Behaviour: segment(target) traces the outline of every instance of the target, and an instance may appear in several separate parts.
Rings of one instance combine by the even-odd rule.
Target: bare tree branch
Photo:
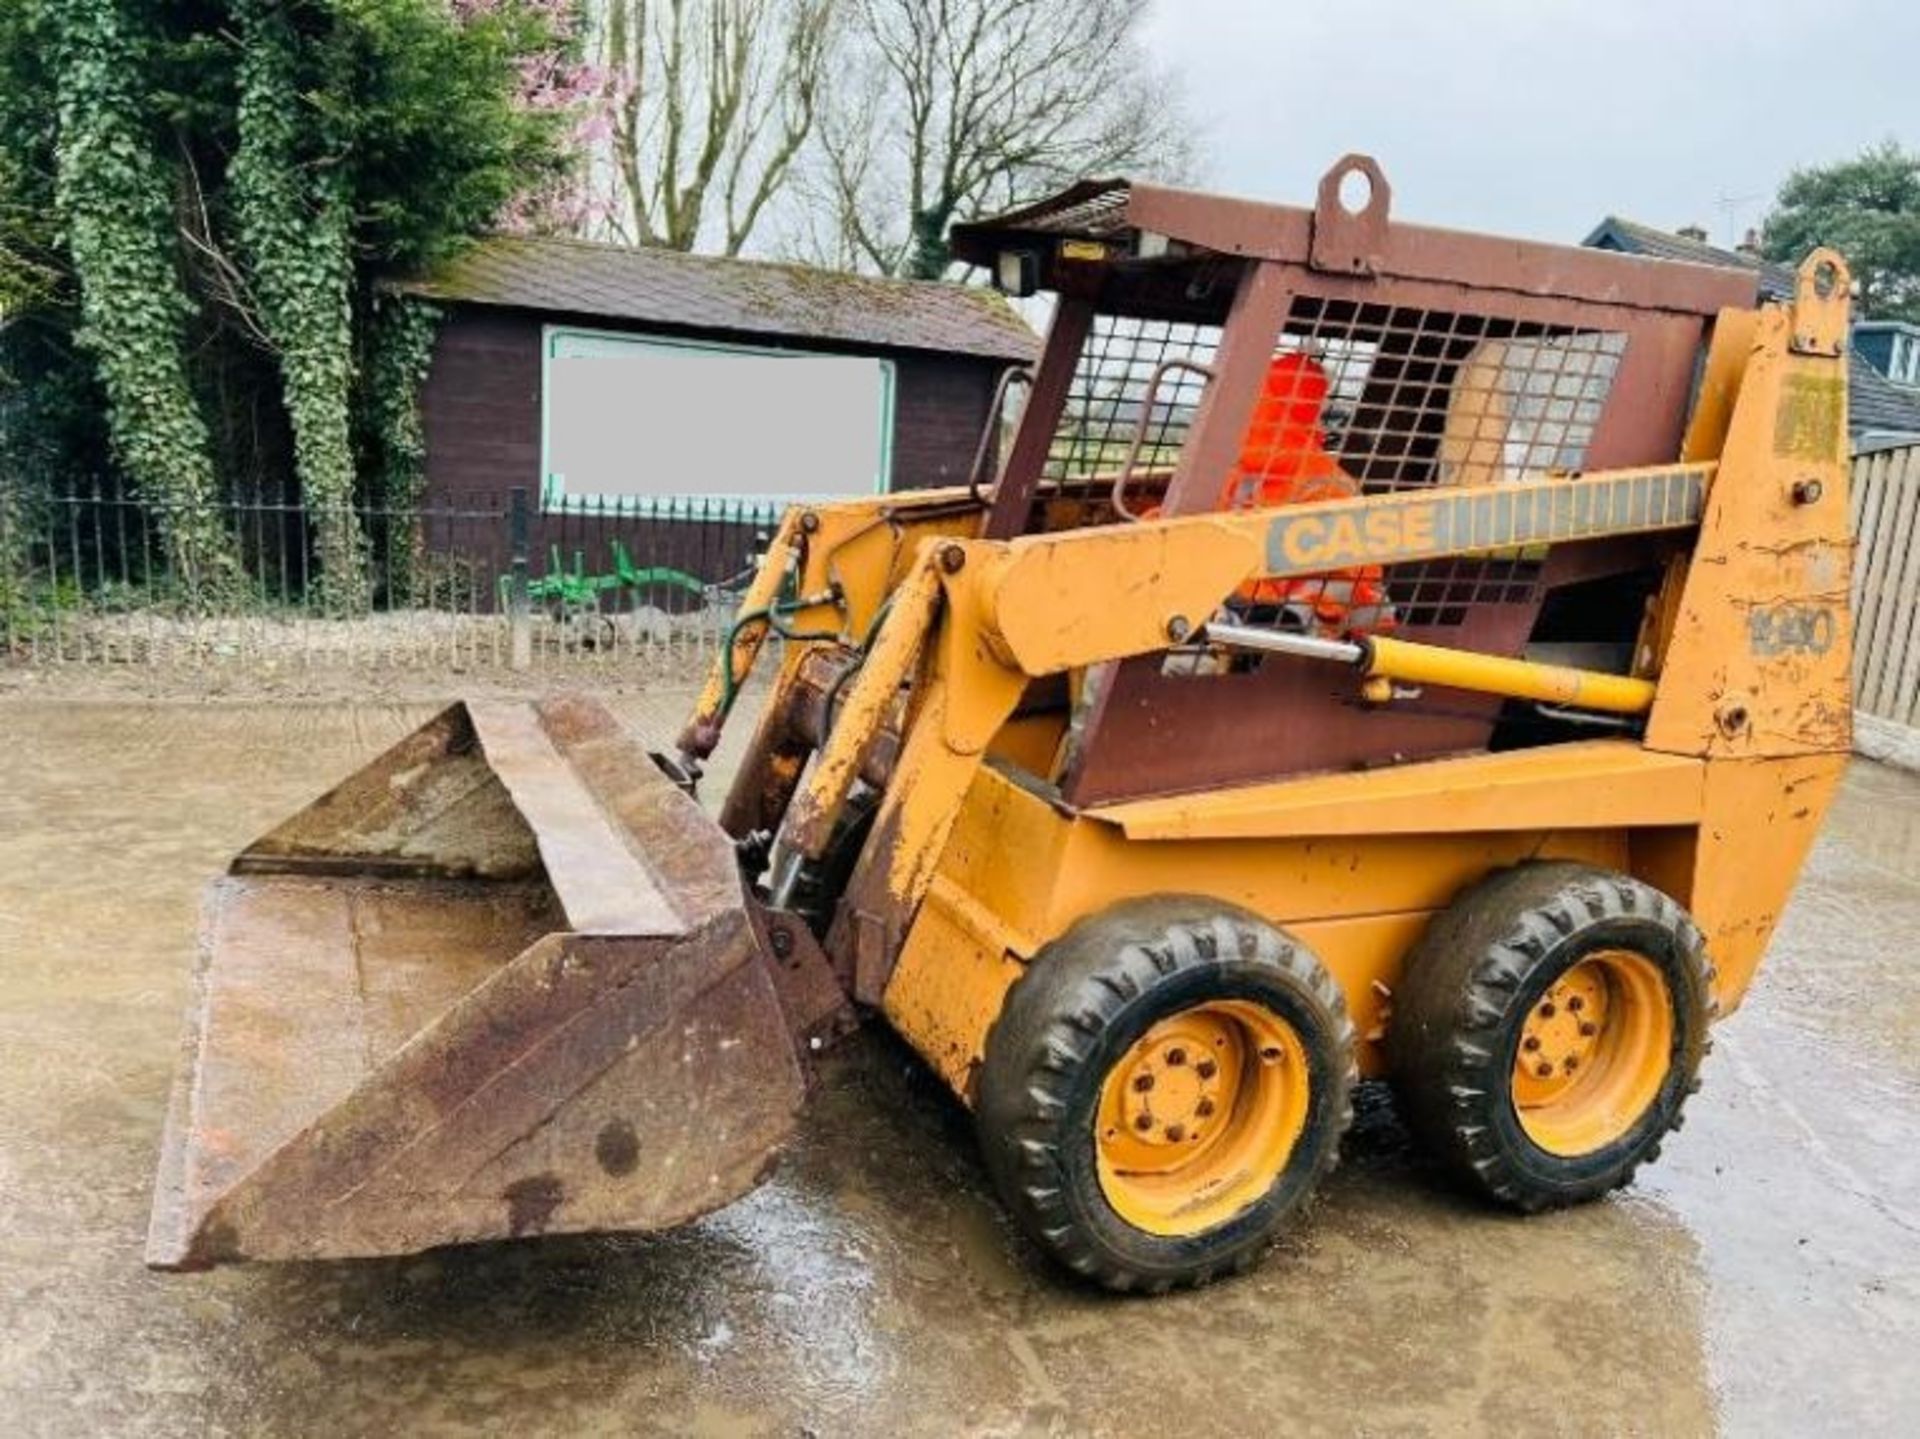
[[[825,213],[808,217],[813,232],[830,216],[838,237],[810,242],[813,252],[856,257],[862,267],[924,277],[940,277],[949,269],[948,226],[1092,174],[1128,170],[1180,177],[1191,165],[1191,135],[1170,81],[1154,70],[1136,42],[1148,0],[857,0],[847,65],[868,75],[857,109],[840,104],[819,122],[819,156],[808,192]]]
[[[736,255],[750,242],[777,196],[787,188],[814,132],[841,31],[840,17],[850,0],[595,0],[594,29],[614,110],[606,172],[627,222],[614,228],[642,243],[684,250],[705,246]]]
[[[1180,178],[1192,163],[1190,132],[1172,85],[1145,60],[1138,39],[1147,0],[857,0],[849,67],[868,70],[868,94],[855,114],[840,105],[820,123],[820,158],[813,188],[825,193],[842,238],[815,250],[838,250],[886,273],[938,278],[950,268],[949,226],[1097,172],[1139,171]]]
[[[260,319],[259,305],[240,265],[219,247],[199,171],[190,149],[183,143],[178,146],[185,185],[189,193],[177,229],[199,271],[207,293],[238,322],[240,332],[248,342],[267,354],[279,354],[279,349]]]

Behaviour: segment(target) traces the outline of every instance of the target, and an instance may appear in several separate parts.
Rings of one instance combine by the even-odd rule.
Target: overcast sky
[[[1206,188],[1288,203],[1310,203],[1318,176],[1347,149],[1374,153],[1392,185],[1396,219],[1574,242],[1610,211],[1667,228],[1697,221],[1723,244],[1760,218],[1778,183],[1792,167],[1846,157],[1887,136],[1920,147],[1920,0],[1351,0],[1159,0],[1146,39],[1155,56],[1180,70],[1207,154]]]

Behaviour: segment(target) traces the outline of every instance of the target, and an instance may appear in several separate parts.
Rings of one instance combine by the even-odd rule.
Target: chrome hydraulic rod
[[[1361,644],[1233,624],[1209,623],[1204,630],[1203,638],[1230,648],[1287,654],[1355,665],[1364,664],[1366,652]]]
[[[1272,631],[1242,625],[1217,623],[1205,626],[1204,637],[1227,647],[1293,655],[1348,664],[1358,668],[1366,678],[1469,690],[1570,708],[1625,715],[1645,714],[1652,706],[1657,687],[1652,680],[1502,657],[1384,637],[1347,641]]]

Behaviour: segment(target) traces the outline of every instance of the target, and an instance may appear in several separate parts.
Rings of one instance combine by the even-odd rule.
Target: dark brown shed
[[[585,346],[597,353],[622,348],[872,357],[885,374],[883,488],[912,489],[965,482],[1003,370],[1035,359],[1038,338],[1006,301],[991,291],[952,284],[882,279],[780,264],[549,238],[498,237],[483,242],[441,271],[388,288],[435,302],[443,313],[421,402],[427,449],[426,537],[429,547],[473,552],[480,527],[441,519],[448,511],[491,515],[519,488],[531,496],[536,575],[556,545],[569,562],[578,549],[590,573],[609,569],[611,538],[619,537],[639,564],[671,564],[711,581],[740,569],[768,508],[714,499],[693,486],[671,501],[605,504],[565,493],[549,473],[548,393],[555,356]]]

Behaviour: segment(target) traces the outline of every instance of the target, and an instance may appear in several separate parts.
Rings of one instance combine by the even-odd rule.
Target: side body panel
[[[1207,799],[1186,800],[1187,816],[1142,805],[1070,814],[999,766],[980,769],[883,995],[887,1018],[962,1098],[970,1101],[973,1074],[1006,992],[1035,954],[1076,922],[1128,897],[1152,893],[1204,894],[1243,906],[1287,929],[1317,953],[1340,981],[1362,1038],[1362,1072],[1383,1073],[1380,1039],[1405,956],[1431,916],[1488,871],[1533,858],[1575,859],[1622,870],[1634,867],[1636,832],[1691,834],[1703,804],[1702,764],[1650,755],[1627,742],[1409,765],[1388,775],[1327,777],[1271,786],[1258,817],[1229,806],[1200,822]],[[1612,777],[1565,803],[1578,759],[1565,749],[1588,749],[1587,762]],[[1462,806],[1447,796],[1465,792],[1480,769],[1499,802]],[[1328,802],[1350,784],[1343,803]]]

